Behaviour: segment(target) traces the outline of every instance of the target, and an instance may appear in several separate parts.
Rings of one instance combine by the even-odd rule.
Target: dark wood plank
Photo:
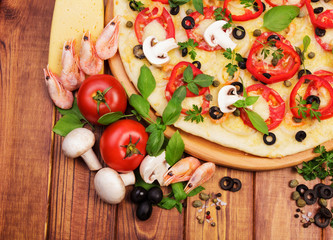
[[[0,105],[0,166],[2,170],[0,189],[0,239],[42,239],[46,236],[45,229],[48,213],[48,187],[51,147],[51,135],[50,131],[53,120],[53,104],[49,101],[43,78],[42,67],[47,64],[49,38],[48,33],[50,28],[53,8],[53,2],[49,1],[46,5],[43,0],[29,0],[25,1],[13,0],[2,0],[0,4],[0,91],[2,98]]]

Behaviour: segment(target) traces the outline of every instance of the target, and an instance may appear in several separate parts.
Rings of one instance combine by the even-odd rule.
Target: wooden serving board
[[[185,151],[190,154],[200,159],[213,162],[217,164],[238,169],[256,171],[277,169],[294,166],[301,163],[312,159],[318,155],[313,152],[313,148],[296,154],[280,158],[268,158],[256,156],[232,148],[228,148],[209,141],[200,137],[195,136],[178,129],[185,144]],[[117,53],[113,58],[109,59],[109,63],[112,73],[123,85],[129,94],[140,94],[130,80],[127,75],[121,60],[119,53]],[[108,23],[113,17],[113,0],[108,0],[105,12],[105,23]],[[177,129],[174,127],[167,127],[165,134],[169,139]],[[323,144],[327,150],[333,149],[333,139]],[[151,110],[150,115],[153,119],[156,118],[153,110]]]

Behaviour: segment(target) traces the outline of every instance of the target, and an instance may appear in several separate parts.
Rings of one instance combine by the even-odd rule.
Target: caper
[[[298,207],[302,207],[306,206],[306,201],[305,203],[304,199],[300,198],[298,200],[297,198],[296,204]]]
[[[292,85],[291,81],[287,80],[285,81],[283,82],[285,83],[283,83],[285,87],[290,87]]]
[[[289,187],[294,188],[298,186],[299,184],[299,182],[295,179],[291,180],[289,183]]]
[[[205,201],[209,199],[210,198],[209,194],[201,193],[200,192],[199,197],[200,199]]]
[[[257,37],[261,35],[261,30],[259,29],[255,29],[253,33],[253,36]]]
[[[280,59],[274,58],[273,58],[271,62],[273,66],[276,66],[278,64],[279,60]]]
[[[234,116],[239,117],[240,115],[240,110],[238,109],[236,109],[233,113]]]
[[[192,9],[187,9],[186,11],[186,15],[189,15],[194,12],[193,11]]]
[[[294,200],[298,200],[300,197],[300,195],[298,191],[294,191],[292,194],[292,199]]]
[[[215,221],[214,223],[213,221],[211,224],[212,227],[215,227],[216,225]]]
[[[202,206],[202,202],[200,200],[196,200],[192,202],[192,206],[195,208],[201,207]]]
[[[303,121],[302,120],[301,118],[293,117],[292,119],[295,123],[299,123]]]
[[[214,87],[218,87],[220,84],[221,83],[217,80],[214,80],[212,84]]]
[[[215,198],[213,199],[212,200],[213,203],[217,203],[217,199]]]
[[[308,58],[311,59],[315,57],[315,53],[314,52],[310,52],[309,54],[308,52]]]
[[[126,24],[127,29],[128,28],[132,28],[133,26],[133,22],[131,21],[127,21]]]
[[[205,98],[207,101],[212,101],[213,100],[213,96],[211,94],[207,94],[206,93]]]
[[[318,202],[321,206],[326,207],[327,207],[327,203],[326,199],[320,198]]]
[[[315,222],[314,219],[314,218],[309,218],[309,220],[312,224],[313,223]]]
[[[203,219],[199,219],[198,222],[199,224],[203,224],[204,220]]]

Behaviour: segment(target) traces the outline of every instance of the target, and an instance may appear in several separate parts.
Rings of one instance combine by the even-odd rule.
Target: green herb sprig
[[[230,63],[225,66],[227,70],[228,75],[231,77],[233,77],[235,73],[236,73],[238,69],[238,65],[234,63],[236,62],[235,61],[239,62],[244,61],[242,56],[238,53],[235,52],[235,50],[231,50],[230,48],[227,48],[225,52],[223,52],[223,56],[229,60],[231,60],[231,63]]]
[[[274,49],[272,48],[275,47],[275,41],[273,40],[271,40],[266,43],[265,44],[257,40],[255,40],[263,46],[262,52],[260,53],[264,55],[264,59],[265,59],[271,54],[274,60],[275,58],[277,61],[283,58],[284,56],[283,51],[284,50],[280,48]]]
[[[309,46],[311,42],[311,40],[309,36],[307,34],[305,37],[304,35],[303,42],[303,51],[300,50],[300,48],[296,47],[296,50],[300,57],[304,71],[305,74],[306,72],[305,61],[306,57],[305,59],[305,53],[306,53]]]
[[[192,60],[196,60],[195,59],[197,55],[196,50],[195,52],[195,47],[199,46],[197,42],[194,42],[194,40],[190,38],[188,41],[184,42],[178,42],[177,44],[179,45],[179,49],[180,51],[186,48],[188,49],[188,52]]]
[[[202,113],[202,107],[198,107],[198,106],[193,104],[192,107],[194,109],[186,111],[187,117],[186,115],[184,119],[185,121],[189,121],[194,122],[194,120],[197,124],[201,122],[204,122],[204,119],[201,113]]]
[[[128,1],[133,3],[132,5],[131,3],[131,8],[132,6],[135,10],[136,11],[140,12],[145,8],[143,3],[141,1],[131,0],[130,0]]]
[[[314,100],[311,104],[307,104],[307,101],[304,99],[298,93],[298,97],[296,100],[298,103],[296,107],[292,107],[298,109],[298,115],[305,119],[306,117],[307,119],[307,112],[309,109],[310,117],[311,119],[315,117],[316,117],[319,122],[322,120],[319,118],[321,115],[321,113],[317,111],[319,108],[319,104],[315,101]]]
[[[214,79],[214,77],[209,75],[203,74],[198,74],[198,75],[194,77],[192,68],[190,67],[192,66],[187,66],[185,70],[184,69],[183,78],[184,82],[187,83],[187,88],[193,93],[197,95],[199,94],[199,90],[198,86],[203,87],[207,87],[211,85]]]
[[[240,3],[246,8],[254,7],[255,0],[241,0]]]
[[[194,7],[199,13],[203,15],[204,14],[203,11],[203,1],[201,0],[192,0],[193,6],[194,4]],[[191,1],[191,0],[168,0],[170,7],[173,8],[187,3]]]

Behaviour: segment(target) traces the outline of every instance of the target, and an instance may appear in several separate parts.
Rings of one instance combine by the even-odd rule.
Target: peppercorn
[[[214,80],[212,84],[214,87],[218,87],[220,84],[220,82],[216,80]]]
[[[295,218],[299,218],[299,214],[295,214],[294,216]]]
[[[207,214],[206,219],[210,219],[211,217],[212,216],[208,215]]]
[[[320,198],[318,202],[319,204],[320,205],[324,207],[327,207],[327,200],[322,198]]]
[[[212,227],[215,227],[216,225],[215,221],[214,223],[213,221],[211,224]]]
[[[126,27],[128,28],[132,28],[133,26],[133,22],[129,21],[126,22]]]
[[[223,195],[221,193],[217,193],[216,196],[217,197],[221,197]]]
[[[310,52],[309,54],[308,52],[308,58],[311,59],[315,57],[315,53],[314,52]]]
[[[289,183],[289,187],[294,188],[298,186],[299,184],[299,182],[295,179],[291,180]]]
[[[202,206],[202,202],[200,200],[196,200],[192,202],[192,206],[195,208],[201,207]]]
[[[216,210],[220,210],[222,208],[220,206],[216,206]]]
[[[209,195],[204,193],[200,193],[199,196],[200,199],[205,201],[209,199],[211,197]]]
[[[301,211],[298,207],[296,210],[296,212],[300,212]]]
[[[194,12],[193,11],[192,9],[187,9],[186,11],[186,15],[189,15]]]
[[[210,211],[207,211],[206,214],[209,215],[210,215]]]
[[[261,30],[259,29],[255,29],[253,33],[253,36],[257,37],[261,35]]]
[[[285,81],[283,82],[285,83],[283,83],[285,87],[290,87],[292,85],[291,81],[287,80]]]
[[[298,200],[300,197],[300,195],[298,191],[294,191],[292,194],[292,199],[294,200]]]
[[[296,202],[296,204],[298,207],[302,207],[306,206],[306,201],[305,203],[304,199],[300,198],[298,198]]]
[[[308,228],[309,224],[308,223],[304,223],[303,226],[304,228]]]

